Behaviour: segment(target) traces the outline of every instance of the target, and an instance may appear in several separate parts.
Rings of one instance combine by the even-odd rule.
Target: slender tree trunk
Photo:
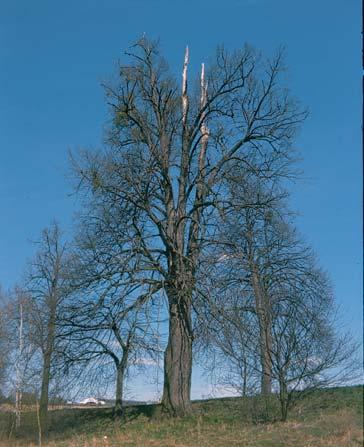
[[[174,416],[182,416],[189,413],[191,409],[190,395],[191,385],[192,361],[192,340],[191,313],[191,293],[184,294],[182,290],[178,293],[171,293],[168,295],[169,301],[169,336],[164,358],[164,388],[162,401],[162,405]]]
[[[42,429],[40,417],[39,406],[39,402],[37,398],[36,405],[37,420],[38,432],[38,446],[41,447],[42,447]]]
[[[268,331],[264,331],[264,332],[261,338],[262,348],[261,360],[262,366],[261,392],[264,395],[268,395],[272,393],[272,364],[270,355],[271,349],[271,335]]]
[[[48,429],[48,415],[49,393],[49,389],[51,369],[51,363],[54,347],[56,324],[56,300],[55,298],[51,305],[49,320],[47,327],[47,333],[46,348],[43,354],[43,367],[42,376],[41,393],[39,403],[39,417],[42,431],[45,435]]]
[[[256,308],[259,324],[260,340],[261,362],[261,368],[262,372],[261,381],[261,395],[269,395],[272,391],[272,366],[271,355],[272,345],[271,322],[269,303],[264,291],[261,286],[256,266],[252,266],[252,279],[254,294],[255,296]]]
[[[21,413],[22,395],[22,391],[19,389],[18,389],[15,394],[15,426],[17,430],[20,426],[21,422]]]
[[[15,426],[17,430],[20,426],[21,422],[21,415],[22,393],[22,383],[23,375],[24,371],[22,371],[23,353],[24,342],[23,337],[23,305],[20,301],[19,310],[20,310],[19,333],[19,338],[18,357],[16,361],[16,382],[15,405]]]
[[[279,397],[281,409],[281,418],[282,422],[287,420],[288,412],[288,404],[287,387],[283,374],[280,375],[279,384]]]
[[[243,388],[242,393],[243,397],[246,397],[247,393],[247,364],[246,357],[243,361]]]
[[[114,417],[118,417],[122,416],[123,412],[123,396],[124,380],[126,369],[127,364],[128,352],[124,351],[123,356],[121,360],[118,364],[116,370],[116,385],[115,400],[114,413]]]
[[[51,361],[51,352],[44,352],[44,361],[43,365],[42,378],[41,391],[39,403],[39,417],[42,433],[46,433],[48,424],[48,414],[49,392],[50,375]]]

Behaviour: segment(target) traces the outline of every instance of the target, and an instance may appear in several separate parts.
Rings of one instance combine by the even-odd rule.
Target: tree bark
[[[261,382],[261,395],[270,395],[272,391],[272,369],[271,352],[272,346],[271,321],[269,303],[264,291],[261,286],[259,279],[259,274],[255,265],[252,268],[252,279],[254,294],[255,296],[256,308],[259,324],[261,358],[261,367],[262,371]]]
[[[168,342],[164,357],[164,386],[162,404],[165,409],[174,416],[182,416],[188,414],[191,409],[190,395],[191,385],[192,359],[192,341],[191,308],[191,293],[184,294],[183,291],[174,293],[170,293],[168,297],[169,301],[169,313],[170,313]]]
[[[51,353],[46,353],[44,356],[44,361],[42,375],[41,393],[39,403],[39,417],[42,433],[46,433],[48,426],[48,414],[49,392],[50,373],[51,361]]]
[[[46,349],[43,354],[43,365],[42,376],[41,393],[39,403],[39,417],[41,429],[43,433],[46,433],[48,428],[48,415],[49,393],[49,388],[51,369],[51,363],[54,347],[56,324],[56,309],[57,301],[55,297],[51,305],[51,313],[48,324],[47,329]]]
[[[23,372],[21,367],[21,363],[23,354],[24,341],[23,336],[23,305],[20,301],[19,310],[20,310],[19,331],[19,338],[18,357],[16,361],[16,382],[15,405],[15,426],[17,430],[20,427],[21,419],[22,390],[22,378]]]
[[[272,369],[269,348],[269,340],[267,340],[267,336],[269,339],[269,334],[263,334],[264,339],[263,345],[261,358],[262,367],[261,390],[261,395],[270,395],[272,392]]]
[[[281,419],[283,422],[287,420],[288,410],[288,406],[287,387],[286,382],[284,378],[284,376],[281,372],[279,379],[279,397],[281,409]]]
[[[122,416],[123,412],[123,395],[124,379],[127,365],[127,361],[128,353],[124,351],[123,356],[121,360],[117,365],[116,370],[116,385],[115,400],[114,413],[114,417],[118,417]]]
[[[248,378],[247,364],[246,357],[243,361],[243,388],[242,393],[243,397],[246,397],[247,395],[247,376]]]

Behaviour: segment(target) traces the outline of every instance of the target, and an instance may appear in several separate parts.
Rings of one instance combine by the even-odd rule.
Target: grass
[[[278,422],[278,407],[274,399],[268,403],[259,398],[228,398],[193,402],[193,415],[177,419],[169,419],[158,416],[158,406],[144,405],[127,408],[123,419],[114,422],[111,409],[103,408],[52,410],[50,414],[51,429],[47,440],[42,443],[44,447],[200,447],[220,447],[231,446],[254,447],[328,447],[362,446],[363,442],[362,420],[363,416],[363,390],[361,386],[317,391],[299,403],[291,412],[288,422]],[[34,447],[38,445],[37,440],[36,417],[34,412],[27,412],[23,418],[23,425],[20,431],[9,439],[12,415],[0,414],[0,435],[3,439],[0,443],[0,447]]]

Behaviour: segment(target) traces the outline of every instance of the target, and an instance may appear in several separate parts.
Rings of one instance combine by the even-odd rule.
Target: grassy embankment
[[[43,441],[43,447],[152,447],[172,446],[187,447],[220,447],[231,446],[254,447],[279,447],[283,446],[302,447],[306,446],[317,447],[331,446],[339,447],[363,445],[363,387],[349,387],[319,391],[299,402],[291,412],[288,422],[279,422],[279,413],[275,400],[268,405],[257,398],[228,398],[194,402],[193,407],[193,415],[175,420],[155,416],[156,406],[143,406],[127,407],[124,420],[113,421],[111,409],[101,408],[52,410],[50,416],[51,429],[47,440]],[[37,447],[37,426],[35,413],[29,412],[23,416],[23,427],[17,435],[12,433],[9,440],[13,415],[0,414],[0,447]]]

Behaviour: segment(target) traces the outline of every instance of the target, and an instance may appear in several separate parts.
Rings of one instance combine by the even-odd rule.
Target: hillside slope
[[[111,410],[106,408],[55,410],[51,412],[51,428],[47,442],[43,441],[43,447],[97,447],[101,446],[158,447],[176,446],[181,447],[223,447],[227,446],[262,447],[294,447],[361,446],[363,442],[363,388],[359,386],[319,391],[299,402],[291,412],[289,420],[284,423],[278,421],[279,413],[275,400],[267,402],[257,398],[229,398],[193,402],[193,415],[175,420],[167,419],[160,415],[157,405],[141,405],[127,408],[124,420],[113,421]],[[37,445],[36,415],[30,412],[24,416],[22,430],[15,436],[11,431],[11,415],[0,414],[0,433],[3,439],[0,443],[0,447],[28,447]]]

